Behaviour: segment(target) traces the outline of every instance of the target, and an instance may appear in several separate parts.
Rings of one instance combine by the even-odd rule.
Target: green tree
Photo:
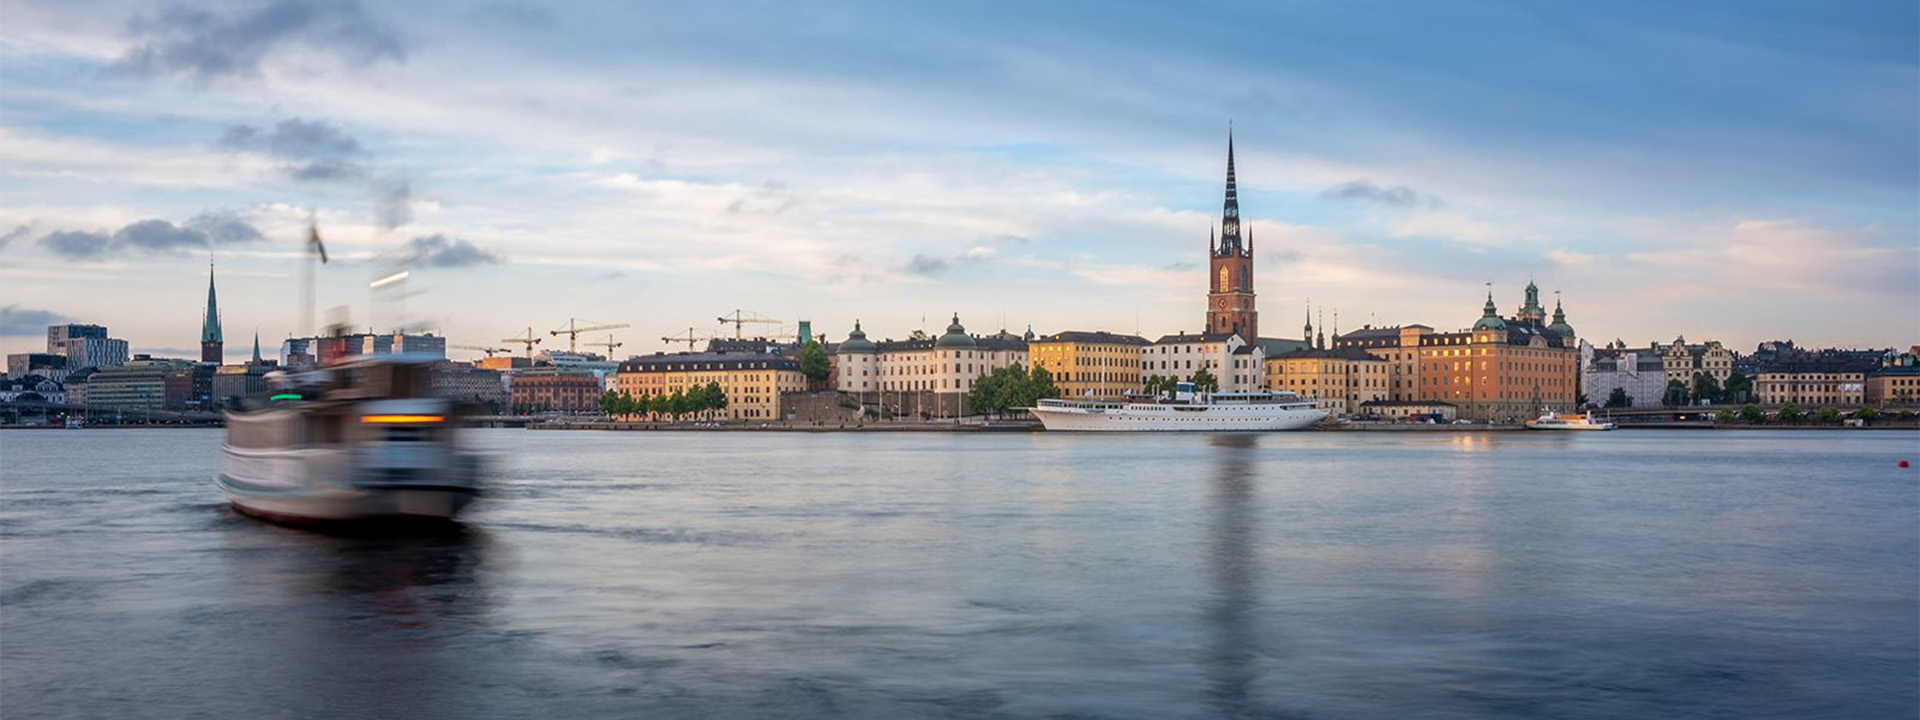
[[[613,390],[606,390],[601,396],[598,403],[600,411],[603,415],[613,416],[618,414],[619,404],[619,397]]]
[[[1003,414],[1007,407],[1002,402],[1002,393],[1001,388],[1007,380],[1004,367],[983,373],[974,380],[966,396],[966,403],[973,413]]]
[[[703,398],[706,409],[716,414],[728,407],[728,399],[720,385],[716,382],[710,382],[705,388]]]
[[[1734,408],[1730,407],[1724,407],[1716,412],[1715,419],[1716,423],[1726,424],[1734,422],[1738,418],[1738,414]]]
[[[1804,419],[1805,413],[1800,407],[1793,403],[1789,402],[1782,405],[1776,412],[1776,416],[1780,421],[1788,423],[1797,423]]]
[[[1816,421],[1822,424],[1835,424],[1839,423],[1842,417],[1842,413],[1837,409],[1832,407],[1822,407],[1813,414]]]
[[[1853,418],[1860,420],[1864,423],[1872,421],[1880,416],[1880,412],[1875,408],[1871,406],[1863,406],[1855,411],[1852,415]]]
[[[666,412],[676,422],[680,416],[690,411],[692,404],[689,397],[681,391],[676,391],[666,398]]]
[[[804,376],[811,382],[817,384],[826,380],[830,371],[830,365],[828,355],[819,342],[810,339],[800,350],[797,356]]]
[[[1624,388],[1616,387],[1611,392],[1607,400],[1603,406],[1607,408],[1628,408],[1632,407],[1633,398],[1626,392]]]
[[[1663,404],[1667,406],[1684,406],[1690,404],[1687,383],[1676,379],[1669,381],[1663,397]]]
[[[1722,389],[1718,381],[1710,374],[1703,372],[1696,372],[1694,376],[1693,391],[1693,397],[1696,402],[1703,402],[1717,403],[1722,401]]]
[[[1051,399],[1060,397],[1061,391],[1056,385],[1049,371],[1042,367],[1035,367],[1029,377],[1032,388],[1032,396],[1035,401],[1039,399]]]
[[[1722,388],[1723,402],[1738,403],[1750,402],[1753,397],[1753,381],[1751,377],[1739,372],[1732,372],[1725,382]]]
[[[1217,392],[1219,385],[1218,378],[1211,373],[1207,368],[1201,368],[1194,373],[1190,380],[1198,391],[1213,392]]]
[[[1749,403],[1743,406],[1739,412],[1740,418],[1745,422],[1752,424],[1763,424],[1767,419],[1767,413],[1758,405]]]

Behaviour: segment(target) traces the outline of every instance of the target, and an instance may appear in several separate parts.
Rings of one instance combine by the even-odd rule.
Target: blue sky
[[[1369,321],[1463,327],[1475,319],[1487,281],[1510,313],[1529,277],[1564,294],[1571,323],[1595,342],[1718,338],[1742,348],[1771,337],[1849,346],[1904,346],[1920,340],[1920,18],[1914,3],[1197,3],[913,4],[895,3],[368,3],[283,0],[221,3],[8,3],[0,47],[0,350],[33,350],[49,317],[104,323],[142,349],[192,355],[209,252],[217,258],[230,351],[256,329],[271,343],[299,329],[297,241],[311,209],[339,260],[322,271],[321,306],[345,306],[357,325],[433,327],[476,346],[576,318],[633,323],[622,352],[661,349],[658,339],[741,307],[841,336],[857,317],[875,337],[899,337],[958,311],[971,329],[1103,329],[1153,334],[1198,328],[1203,312],[1205,235],[1218,219],[1227,121],[1235,122],[1243,208],[1259,250],[1257,284],[1266,335],[1296,335],[1308,298],[1351,328]],[[402,259],[414,269],[404,301],[372,299],[366,281]]]

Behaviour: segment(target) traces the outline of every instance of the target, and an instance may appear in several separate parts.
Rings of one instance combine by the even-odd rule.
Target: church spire
[[[201,343],[201,362],[220,363],[224,361],[223,348],[223,340],[214,282],[214,264],[209,260],[209,281],[207,299],[203,321]]]
[[[1306,304],[1306,317],[1303,332],[1302,340],[1307,346],[1311,347],[1312,343],[1313,331],[1312,306],[1309,298]]]
[[[1230,120],[1229,133],[1229,141],[1223,214],[1218,253],[1223,255],[1232,254],[1239,254],[1243,251],[1241,239],[1234,154],[1232,127]]]
[[[259,336],[256,328],[253,340],[253,349],[251,361],[252,365],[259,365],[263,364],[263,359],[261,355]]]

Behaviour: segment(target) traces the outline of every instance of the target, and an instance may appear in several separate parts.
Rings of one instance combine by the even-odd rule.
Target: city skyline
[[[0,217],[5,353],[37,350],[46,325],[63,320],[109,325],[138,351],[194,357],[204,315],[200,271],[216,255],[225,331],[276,340],[300,329],[299,256],[310,209],[337,260],[321,271],[320,307],[351,304],[354,324],[385,329],[402,319],[445,332],[455,343],[489,345],[530,325],[539,333],[577,317],[630,324],[625,352],[667,349],[657,339],[738,307],[755,310],[841,338],[858,318],[875,339],[937,328],[956,310],[972,330],[1200,331],[1208,269],[1197,248],[1218,222],[1228,119],[1234,121],[1242,222],[1260,243],[1255,289],[1280,337],[1306,302],[1344,311],[1345,326],[1416,323],[1449,330],[1472,324],[1488,280],[1506,313],[1529,278],[1566,294],[1569,314],[1594,344],[1716,337],[1741,350],[1771,338],[1818,346],[1908,346],[1920,302],[1914,83],[1919,76],[1912,7],[1887,3],[1847,18],[1745,4],[1668,13],[1653,5],[1567,11],[1474,4],[1387,14],[1247,6],[1227,10],[1272,37],[1223,47],[1203,11],[930,10],[836,5],[740,14],[502,3],[469,13],[287,0],[187,12],[160,5],[14,5],[0,34],[0,148],[9,158]],[[366,282],[401,256],[416,272],[406,302],[373,304]]]

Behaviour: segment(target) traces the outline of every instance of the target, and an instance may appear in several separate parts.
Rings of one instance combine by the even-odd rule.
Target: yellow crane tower
[[[736,309],[730,316],[723,316],[717,319],[721,323],[729,323],[734,325],[734,340],[744,339],[742,329],[745,324],[754,323],[779,325],[782,321],[766,317],[755,312]]]
[[[569,336],[569,352],[577,352],[577,338],[580,333],[594,331],[627,328],[632,326],[626,323],[595,323],[591,321],[585,321],[587,325],[579,325],[579,319],[570,319],[567,327],[550,331],[550,337],[565,334]]]
[[[607,347],[607,357],[609,360],[613,359],[615,349],[624,345],[624,343],[616,342],[613,335],[609,334],[606,341],[585,343],[586,345],[594,347]]]
[[[683,333],[671,336],[662,337],[661,341],[671,344],[678,343],[686,343],[690,352],[694,350],[698,343],[714,339],[715,335],[709,332],[690,327]]]
[[[502,339],[501,342],[519,344],[524,346],[527,357],[531,362],[532,356],[532,347],[540,343],[542,339],[535,336],[531,327],[527,327],[525,338],[519,337],[515,337]]]

